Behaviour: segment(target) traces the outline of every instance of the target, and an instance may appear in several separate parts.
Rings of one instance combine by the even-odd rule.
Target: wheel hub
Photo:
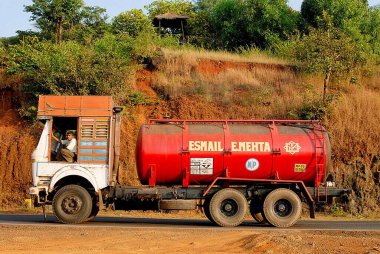
[[[235,200],[229,199],[227,199],[223,201],[221,205],[221,211],[224,215],[229,216],[227,217],[234,216],[238,211],[238,205]]]
[[[231,204],[226,204],[224,208],[227,212],[229,212],[233,209],[232,208]]]
[[[287,200],[285,199],[281,199],[276,202],[274,206],[274,210],[277,215],[281,217],[285,217],[291,214],[293,208],[291,203]]]
[[[280,204],[278,207],[278,209],[280,212],[284,212],[286,210],[286,206],[284,204]]]
[[[63,211],[68,214],[74,214],[78,212],[82,206],[82,201],[76,196],[68,196],[63,199],[62,204],[61,206]]]

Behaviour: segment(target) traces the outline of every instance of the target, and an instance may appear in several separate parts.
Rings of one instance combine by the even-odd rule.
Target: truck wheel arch
[[[89,171],[82,167],[64,167],[55,173],[51,180],[49,188],[49,192],[51,192],[56,189],[56,188],[61,182],[66,180],[68,185],[69,184],[73,184],[72,180],[76,179],[85,185],[89,185],[94,189],[96,194],[98,191],[98,185],[95,179],[95,178]]]

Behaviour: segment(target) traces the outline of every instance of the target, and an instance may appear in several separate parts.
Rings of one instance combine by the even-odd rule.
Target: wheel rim
[[[274,211],[277,216],[281,217],[285,217],[289,216],[292,212],[293,208],[292,204],[287,200],[285,199],[279,199],[281,200],[277,200],[274,206]]]
[[[225,199],[227,200],[223,200],[221,204],[221,208],[220,208],[222,213],[226,216],[230,217],[236,215],[236,214],[238,211],[238,205],[236,201],[232,199]]]
[[[63,211],[67,214],[76,214],[81,208],[83,204],[82,200],[77,196],[73,195],[69,195],[71,196],[66,196],[63,200],[61,206]]]

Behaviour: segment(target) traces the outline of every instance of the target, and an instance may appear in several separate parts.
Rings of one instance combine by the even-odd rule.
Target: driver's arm
[[[62,143],[62,141],[56,137],[55,138],[54,134],[52,134],[52,138],[59,143],[63,144]]]

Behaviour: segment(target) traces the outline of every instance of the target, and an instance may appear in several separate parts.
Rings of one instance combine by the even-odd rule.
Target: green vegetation
[[[35,119],[37,96],[43,94],[68,95],[112,95],[119,104],[126,107],[127,122],[126,145],[133,148],[138,125],[144,122],[148,116],[162,117],[168,111],[173,117],[197,119],[236,118],[322,119],[329,130],[334,151],[333,169],[338,184],[355,189],[350,212],[361,213],[378,209],[380,188],[378,184],[380,119],[379,67],[380,61],[380,6],[369,8],[367,0],[304,0],[300,12],[292,10],[285,0],[157,0],[145,7],[146,11],[140,10],[123,10],[115,17],[108,19],[105,9],[94,6],[86,6],[83,0],[33,0],[25,9],[37,25],[38,31],[17,31],[18,35],[10,38],[0,38],[0,85],[9,84],[20,93],[19,111],[22,116],[31,120]],[[167,12],[187,15],[185,45],[179,46],[178,29],[157,30],[152,24],[153,16]],[[137,178],[132,175],[134,162],[133,149],[124,148],[122,164],[127,171],[122,177],[130,181]],[[146,70],[139,76],[142,63],[159,70]],[[4,140],[9,143],[8,136],[4,134]]]
[[[338,83],[342,80],[357,83],[363,74],[368,75],[380,60],[380,8],[369,8],[367,1],[357,0],[348,2],[343,0],[304,0],[301,12],[293,11],[284,0],[200,0],[193,2],[186,0],[158,0],[145,7],[147,14],[140,10],[123,11],[111,20],[107,22],[106,10],[95,6],[86,6],[83,0],[33,0],[31,5],[25,6],[25,11],[31,14],[31,21],[36,22],[38,32],[18,31],[19,37],[1,39],[0,48],[0,66],[5,69],[7,74],[22,77],[23,81],[22,92],[30,97],[27,103],[22,103],[23,116],[34,116],[29,112],[34,110],[37,96],[41,94],[112,94],[121,102],[126,101],[134,91],[129,81],[137,65],[159,54],[162,47],[177,47],[179,37],[173,36],[167,29],[162,37],[158,36],[152,24],[152,19],[155,15],[170,12],[190,16],[186,26],[189,36],[188,44],[184,48],[201,48],[234,52],[254,58],[260,61],[258,55],[269,55],[286,59],[281,62],[296,63],[303,72],[323,75],[323,102],[327,97],[331,82]],[[300,113],[299,117],[312,118],[322,118],[325,111],[310,114]],[[201,94],[206,91],[209,81],[198,85],[196,90]],[[221,96],[234,88],[216,85]],[[224,98],[223,101],[234,102],[234,100]],[[292,112],[304,112],[301,110],[292,110]]]
[[[182,15],[187,15],[191,16],[196,13],[194,13],[194,7],[191,0],[157,0],[146,6],[145,7],[145,8],[148,12],[148,18],[153,19],[155,15],[163,14],[168,12],[177,14]]]
[[[368,61],[358,47],[353,38],[348,36],[339,30],[330,26],[325,29],[321,28],[317,29],[312,29],[309,34],[300,40],[294,40],[294,54],[297,60],[301,61],[304,65],[305,70],[311,73],[320,73],[324,75],[323,96],[323,100],[326,100],[327,90],[331,76],[336,77],[336,78],[353,74],[365,66]]]
[[[296,31],[299,17],[299,13],[294,11],[287,5],[287,1],[283,0],[253,0],[249,1],[225,0],[216,1],[212,0],[201,0],[196,4],[197,15],[190,21],[192,32],[196,36],[197,42],[208,48],[234,50],[243,46],[254,46],[263,49],[270,48],[280,42],[289,39],[289,36]]]
[[[134,9],[132,10],[120,13],[119,15],[114,18],[112,22],[112,26],[113,32],[118,33],[118,34],[125,33],[129,35],[129,36],[136,37],[141,31],[148,32],[153,32],[154,29],[151,20],[144,14],[142,10],[138,9]]]
[[[60,0],[56,1],[52,0],[34,0],[32,5],[25,6],[25,11],[31,13],[31,21],[35,21],[37,26],[40,30],[41,37],[45,39],[53,39],[56,43],[60,44],[65,37],[70,38],[80,36],[94,36],[97,34],[104,34],[107,15],[104,14],[106,10],[98,7],[86,7],[83,0]]]
[[[86,6],[83,0],[33,0],[31,5],[25,6],[25,11],[31,13],[31,21],[36,22],[38,32],[18,31],[18,37],[0,39],[0,64],[9,75],[21,76],[24,81],[23,92],[31,97],[29,105],[23,105],[21,112],[29,112],[39,94],[110,94],[116,96],[119,101],[126,101],[132,88],[128,81],[131,77],[136,65],[160,53],[159,49],[163,47],[177,47],[179,37],[173,36],[167,29],[162,37],[158,36],[152,24],[152,19],[155,15],[170,12],[190,16],[186,28],[189,35],[188,43],[184,48],[205,48],[209,50],[224,50],[252,56],[257,59],[259,54],[283,58],[285,62],[296,63],[302,71],[324,75],[323,88],[323,102],[328,95],[331,79],[335,83],[345,80],[355,84],[363,74],[368,75],[380,60],[380,8],[369,8],[367,1],[357,0],[348,2],[343,0],[304,0],[300,13],[292,10],[284,0],[200,0],[193,2],[186,0],[157,0],[145,7],[147,14],[137,9],[122,12],[111,20],[107,21],[106,10],[95,6]],[[198,85],[199,93],[208,89]]]

